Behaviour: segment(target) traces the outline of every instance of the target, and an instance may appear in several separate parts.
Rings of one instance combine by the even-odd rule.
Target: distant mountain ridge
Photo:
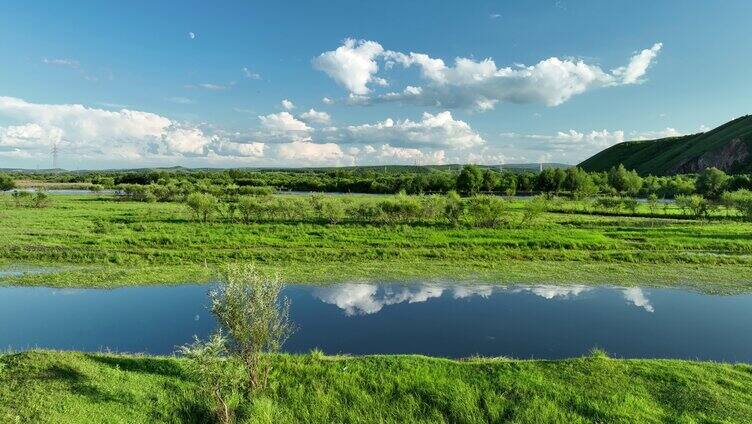
[[[633,169],[642,175],[666,175],[695,173],[709,167],[715,167],[729,173],[745,173],[752,172],[752,115],[744,115],[707,132],[683,136],[641,141],[629,141],[617,144],[600,152],[579,164],[580,167],[588,171],[607,171],[613,166],[617,166],[621,163],[628,169]]]

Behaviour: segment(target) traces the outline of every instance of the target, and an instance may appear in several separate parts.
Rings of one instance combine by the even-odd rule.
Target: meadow
[[[414,356],[329,357],[314,353],[309,355],[277,355],[271,385],[238,408],[238,423],[352,422],[439,422],[468,423],[501,422],[535,423],[544,422],[589,423],[693,423],[750,422],[752,418],[752,370],[750,366],[667,360],[616,360],[599,353],[585,357],[558,361],[485,359],[451,360]],[[0,420],[10,423],[107,422],[143,422],[166,423],[211,421],[211,407],[207,399],[195,396],[196,384],[185,372],[186,360],[173,357],[154,357],[42,351],[0,355]]]
[[[435,279],[479,280],[503,283],[561,283],[633,285],[687,285],[711,292],[735,292],[748,290],[752,281],[752,239],[749,225],[734,211],[718,208],[707,219],[697,219],[670,203],[657,210],[640,203],[634,211],[598,209],[578,201],[554,200],[532,217],[525,217],[533,199],[504,200],[492,225],[480,225],[469,212],[453,226],[441,215],[398,215],[393,219],[352,217],[346,212],[338,213],[336,223],[310,208],[296,215],[283,212],[290,204],[305,205],[318,202],[340,205],[343,211],[366,209],[375,202],[396,202],[396,198],[433,203],[438,196],[263,196],[271,207],[248,222],[218,213],[204,221],[182,202],[151,203],[116,200],[109,196],[82,196],[50,195],[49,204],[39,208],[16,207],[8,194],[0,198],[0,263],[9,266],[39,267],[51,272],[0,276],[2,284],[84,287],[110,287],[134,284],[162,284],[213,280],[217,266],[230,261],[254,262],[261,268],[281,270],[287,282]]]

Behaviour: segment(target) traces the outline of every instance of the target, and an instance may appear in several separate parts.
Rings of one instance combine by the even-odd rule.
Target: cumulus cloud
[[[336,50],[323,53],[312,61],[314,68],[324,72],[336,82],[344,87],[352,93],[360,95],[364,95],[370,92],[367,84],[376,81],[382,84],[386,81],[374,77],[379,68],[376,59],[384,52],[383,47],[378,43],[373,41],[357,40],[348,38]]]
[[[338,161],[343,158],[345,154],[337,143],[316,143],[308,141],[294,141],[292,142],[279,145],[277,151],[279,159],[307,164],[329,163]]]
[[[0,116],[19,123],[0,128],[0,150],[22,150],[32,156],[47,156],[52,145],[59,144],[63,150],[81,158],[114,160],[118,158],[133,160],[145,158],[170,159],[185,157],[205,157],[209,155],[228,156],[259,157],[263,155],[263,143],[248,143],[225,140],[216,135],[208,135],[200,128],[182,123],[154,113],[127,109],[114,111],[88,107],[78,104],[49,104],[33,103],[13,97],[0,97]]]
[[[342,131],[342,136],[345,141],[359,141],[363,143],[372,144],[382,143],[400,147],[427,147],[468,148],[483,145],[486,141],[465,122],[460,120],[455,120],[449,110],[435,114],[423,113],[421,121],[413,121],[408,119],[395,121],[390,118],[374,124],[367,124],[345,127]]]
[[[200,160],[210,160],[219,163],[222,158],[240,161],[244,159],[254,160],[256,164],[290,166],[313,164],[324,165],[379,164],[386,163],[445,164],[454,152],[484,146],[485,140],[465,122],[456,119],[447,111],[435,114],[427,113],[417,120],[406,119],[396,120],[389,118],[379,122],[339,127],[330,126],[331,117],[327,113],[311,109],[296,116],[287,111],[258,116],[258,130],[230,133],[208,125],[198,125],[176,120],[154,113],[130,109],[108,110],[76,104],[51,104],[33,103],[13,97],[0,97],[0,117],[9,123],[0,127],[0,150],[5,158],[12,154],[47,158],[52,144],[58,144],[68,159],[93,163],[107,162],[116,165],[120,159],[154,164],[183,163],[201,164]]]
[[[323,104],[330,105],[334,103],[334,102],[335,101],[328,97],[323,97],[321,101],[322,101]]]
[[[281,102],[281,107],[287,111],[290,111],[295,108],[295,106],[293,102],[287,99],[283,99]]]
[[[597,65],[589,64],[582,60],[552,57],[529,66],[521,65],[500,67],[490,58],[481,60],[459,57],[449,66],[441,58],[433,58],[423,53],[407,53],[385,50],[378,42],[347,39],[337,50],[324,52],[314,60],[314,67],[323,71],[350,92],[349,104],[368,104],[388,102],[400,102],[447,108],[466,108],[481,111],[493,109],[498,102],[529,103],[541,103],[551,106],[556,106],[585,91],[595,88],[639,83],[663,45],[659,43],[633,56],[627,65],[606,72]],[[402,90],[371,96],[372,89],[367,84],[386,85],[386,81],[378,76],[378,60],[384,60],[386,70],[398,64],[406,68],[417,67],[426,84],[422,86],[411,85]]]
[[[270,114],[263,116],[258,116],[262,126],[266,132],[267,136],[279,138],[283,140],[305,140],[310,138],[310,133],[313,129],[304,122],[299,120],[288,112],[279,112],[281,113]]]
[[[303,113],[299,116],[300,120],[310,124],[329,124],[331,121],[331,116],[326,112],[321,111],[317,111],[312,108],[307,111]]]
[[[547,159],[574,164],[604,149],[628,140],[644,140],[679,136],[683,134],[677,130],[669,127],[662,130],[648,131],[601,130],[580,131],[572,129],[549,134],[536,134],[500,133],[496,147],[504,148],[507,153],[518,156],[524,156],[536,161],[545,154]]]

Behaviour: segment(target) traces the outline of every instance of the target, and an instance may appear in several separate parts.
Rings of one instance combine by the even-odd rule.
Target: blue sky
[[[49,167],[52,144],[60,146],[60,165],[70,169],[173,165],[221,167],[335,165],[395,163],[504,163],[550,161],[575,163],[618,141],[698,132],[750,112],[752,89],[748,77],[752,64],[751,3],[747,1],[597,2],[563,1],[490,2],[398,1],[203,2],[5,1],[0,18],[0,167]]]

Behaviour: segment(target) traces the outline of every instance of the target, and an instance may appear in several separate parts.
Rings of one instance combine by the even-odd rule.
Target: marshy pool
[[[306,352],[318,348],[329,354],[417,353],[435,356],[464,357],[475,355],[523,358],[563,358],[583,355],[596,346],[616,357],[659,357],[752,363],[752,295],[721,296],[700,294],[679,289],[612,288],[577,286],[523,286],[505,287],[484,285],[428,284],[376,284],[354,283],[324,286],[290,285],[283,292],[292,301],[291,316],[298,329],[285,345],[285,351]],[[34,287],[0,287],[0,349],[20,350],[36,348],[95,351],[143,352],[153,354],[170,354],[180,345],[191,342],[193,335],[206,336],[216,325],[207,307],[209,285],[183,285],[178,286],[129,287],[111,290],[91,289],[61,289]]]

